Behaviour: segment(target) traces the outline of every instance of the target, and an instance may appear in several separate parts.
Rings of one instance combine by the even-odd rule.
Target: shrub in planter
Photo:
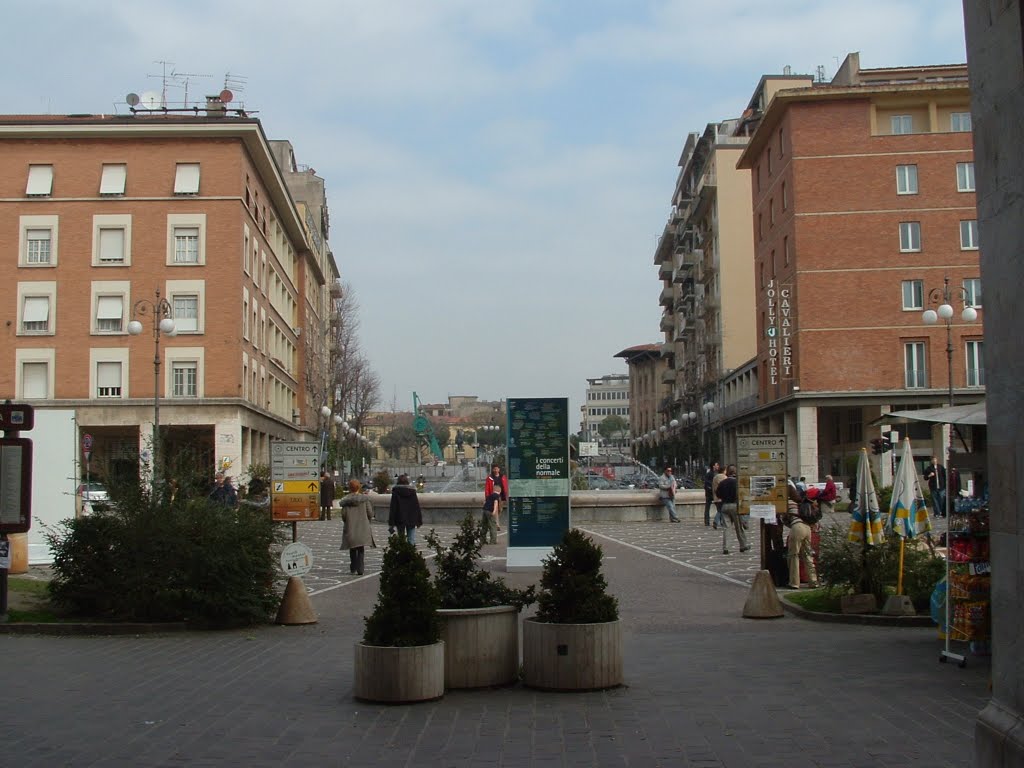
[[[524,682],[529,686],[547,690],[585,691],[619,686],[623,683],[622,638],[617,599],[607,593],[607,583],[601,571],[602,550],[578,530],[570,529],[544,562],[536,617],[525,621],[523,627],[524,648],[523,653]]]
[[[544,562],[536,620],[549,623],[598,623],[616,621],[618,617],[617,599],[607,593],[607,583],[601,571],[603,553],[599,546],[577,529],[570,529]]]
[[[392,477],[387,470],[382,469],[373,475],[372,484],[375,493],[382,494],[386,493],[392,481]]]

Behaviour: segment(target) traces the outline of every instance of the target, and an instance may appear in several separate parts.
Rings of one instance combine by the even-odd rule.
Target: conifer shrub
[[[405,537],[396,534],[391,536],[383,553],[377,602],[370,616],[365,618],[364,644],[372,646],[392,646],[405,647],[431,645],[440,641],[441,626],[437,611],[440,605],[440,596],[432,582],[426,562],[415,546],[409,543]]]
[[[425,539],[435,554],[434,584],[440,594],[440,608],[449,609],[482,608],[513,604],[519,611],[537,600],[533,584],[524,590],[510,587],[504,580],[479,567],[479,558],[485,535],[485,527],[470,512],[463,520],[452,544],[445,548],[433,529]]]
[[[601,571],[603,553],[601,547],[577,529],[570,529],[548,557],[544,559],[536,619],[542,622],[567,624],[600,623],[618,621],[618,604],[616,598],[607,593],[607,583]]]

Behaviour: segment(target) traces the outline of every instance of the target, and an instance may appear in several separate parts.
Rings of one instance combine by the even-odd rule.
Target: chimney
[[[206,98],[206,111],[208,117],[221,118],[225,117],[226,113],[226,107],[219,95],[208,96]]]

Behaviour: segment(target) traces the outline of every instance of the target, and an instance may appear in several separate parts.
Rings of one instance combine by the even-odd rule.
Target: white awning
[[[987,425],[986,403],[984,399],[975,403],[946,407],[916,410],[894,411],[884,414],[871,422],[872,425],[897,423],[903,424],[915,421],[934,423],[943,423],[963,425]]]
[[[97,319],[103,320],[112,319],[122,319],[122,297],[118,296],[102,296],[98,298],[97,315]]]
[[[41,323],[47,323],[49,311],[49,297],[25,297],[24,304],[23,322],[28,323],[36,322]]]

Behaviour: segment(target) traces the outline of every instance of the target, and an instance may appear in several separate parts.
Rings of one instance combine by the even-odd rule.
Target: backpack
[[[815,506],[811,501],[805,499],[799,503],[798,517],[808,525],[813,525],[819,522],[822,518],[822,514],[819,507]]]

